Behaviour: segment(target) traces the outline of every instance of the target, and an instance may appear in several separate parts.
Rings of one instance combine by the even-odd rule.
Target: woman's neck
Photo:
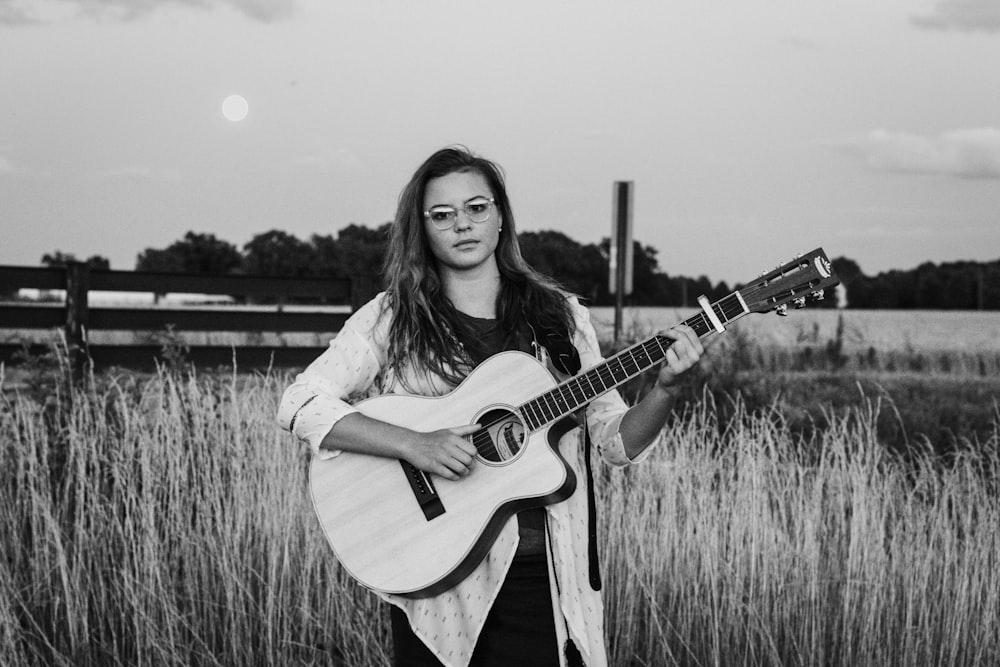
[[[463,272],[449,272],[443,276],[444,292],[457,310],[474,317],[489,319],[495,319],[497,315],[496,310],[496,305],[500,290],[501,279],[498,271],[482,271],[473,273]]]

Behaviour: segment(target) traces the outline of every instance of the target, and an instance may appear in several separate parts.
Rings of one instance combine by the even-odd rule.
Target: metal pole
[[[613,213],[610,255],[610,282],[609,289],[615,296],[614,339],[616,343],[619,341],[622,328],[622,314],[625,296],[632,293],[633,250],[632,245],[632,211],[633,185],[631,181],[614,182],[613,195]]]

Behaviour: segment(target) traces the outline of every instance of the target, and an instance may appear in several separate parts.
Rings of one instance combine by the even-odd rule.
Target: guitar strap
[[[572,376],[580,371],[581,365],[579,354],[565,330],[555,330],[538,327],[538,331],[529,323],[533,336],[537,359],[552,366],[558,375]],[[598,591],[602,589],[597,541],[597,512],[594,488],[594,478],[591,459],[592,445],[588,426],[584,417],[581,426],[584,442],[584,458],[586,477],[588,520],[588,555],[589,581],[593,590]]]
[[[586,470],[587,488],[588,524],[588,547],[589,579],[592,590],[599,591],[602,587],[602,583],[598,558],[597,535],[597,514],[594,490],[594,483],[591,459],[591,441],[587,424],[582,425],[584,441],[584,455]]]

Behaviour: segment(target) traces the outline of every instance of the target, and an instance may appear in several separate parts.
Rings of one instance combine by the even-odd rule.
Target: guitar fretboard
[[[565,417],[601,395],[621,385],[663,361],[672,341],[662,336],[656,335],[622,351],[598,365],[558,385],[552,389],[526,402],[519,408],[528,429],[534,430]],[[749,313],[738,291],[710,305],[711,310],[723,326]],[[703,311],[682,322],[694,330],[700,339],[717,331],[707,313]]]

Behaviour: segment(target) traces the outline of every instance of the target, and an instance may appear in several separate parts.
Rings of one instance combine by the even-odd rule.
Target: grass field
[[[823,428],[831,416],[863,407],[867,399],[881,398],[886,404],[875,425],[881,443],[898,451],[927,446],[944,453],[965,441],[982,441],[992,436],[1000,410],[1000,312],[846,311],[806,309],[784,317],[752,315],[735,322],[726,333],[707,339],[708,353],[688,401],[700,402],[702,385],[709,387],[723,412],[729,413],[727,397],[738,394],[751,412],[776,408],[796,434]],[[670,309],[638,309],[624,313],[624,344],[688,318],[695,312]],[[613,311],[596,308],[593,321],[606,340],[612,336]]]
[[[955,437],[944,456],[930,439],[911,437],[903,454],[885,445],[884,426],[901,420],[899,398],[875,392],[836,402],[851,378],[823,335],[817,336],[809,367],[795,368],[796,354],[774,355],[775,370],[754,374],[751,367],[774,353],[733,331],[730,352],[712,351],[709,366],[718,381],[690,386],[686,407],[652,458],[630,470],[602,470],[597,476],[611,665],[988,665],[1000,663],[1000,424],[994,412],[989,430]],[[0,401],[0,665],[387,665],[390,658],[385,608],[341,572],[319,534],[304,484],[308,453],[273,425],[274,408],[288,377],[163,372],[150,377],[99,377],[87,390],[70,390],[57,379],[4,393]],[[923,378],[926,396],[942,393],[939,374],[880,370],[879,374]],[[815,401],[782,394],[811,387]],[[946,373],[958,385],[974,375]]]

